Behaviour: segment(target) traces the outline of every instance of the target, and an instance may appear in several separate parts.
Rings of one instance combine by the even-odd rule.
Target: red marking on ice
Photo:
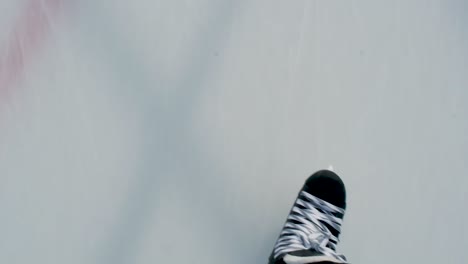
[[[29,0],[26,5],[18,20],[11,31],[9,37],[6,41],[6,47],[3,45],[0,55],[0,96],[3,98],[6,92],[8,92],[15,83],[24,75],[25,67],[30,63],[33,56],[39,51],[50,31],[50,19],[56,15],[61,6],[62,0]]]

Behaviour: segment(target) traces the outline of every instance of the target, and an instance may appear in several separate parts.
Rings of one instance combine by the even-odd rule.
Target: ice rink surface
[[[467,247],[468,143],[468,4],[464,1],[250,1],[208,0],[192,1],[118,0],[0,0],[0,263],[82,264],[165,263],[219,264],[265,263],[298,191],[309,174],[332,164],[348,186],[348,208],[339,249],[354,264],[396,263],[457,264],[468,262],[464,252]]]

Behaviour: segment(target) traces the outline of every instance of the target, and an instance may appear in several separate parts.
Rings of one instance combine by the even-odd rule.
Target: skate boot
[[[339,236],[346,206],[346,195],[344,183],[337,174],[328,170],[323,170],[315,173],[307,179],[292,208],[269,259],[269,264],[291,264],[330,263],[348,263],[344,256],[336,253],[336,247],[339,240]]]

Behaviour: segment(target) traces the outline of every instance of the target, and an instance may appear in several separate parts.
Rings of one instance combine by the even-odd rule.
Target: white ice
[[[212,264],[265,263],[298,190],[308,175],[332,164],[345,181],[348,192],[348,207],[339,249],[354,264],[427,263],[468,263],[468,257],[462,254],[467,247],[468,125],[468,33],[467,4],[462,1],[250,1],[68,0],[57,14],[48,16],[50,32],[43,36],[42,43],[25,62],[24,69],[0,100],[0,263],[89,264],[148,263],[197,263]],[[1,0],[0,6],[0,60],[5,53],[10,31],[29,0]]]

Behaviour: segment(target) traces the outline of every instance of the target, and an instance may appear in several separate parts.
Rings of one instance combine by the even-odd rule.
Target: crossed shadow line
[[[128,97],[143,106],[142,114],[146,122],[142,130],[141,138],[146,140],[137,174],[117,223],[104,246],[104,254],[99,257],[102,263],[129,263],[135,255],[145,231],[149,225],[148,220],[152,219],[152,214],[164,201],[156,201],[158,194],[170,180],[168,178],[175,168],[181,168],[185,171],[198,170],[203,166],[199,164],[205,162],[201,157],[202,153],[200,143],[194,141],[191,134],[191,113],[203,91],[203,85],[214,65],[214,56],[209,56],[210,52],[221,48],[226,39],[229,27],[233,19],[233,10],[240,2],[225,0],[219,8],[213,10],[207,27],[203,28],[189,47],[193,50],[185,67],[179,75],[181,79],[166,93],[154,92],[154,85],[166,85],[164,76],[158,75],[157,69],[150,69],[145,68],[140,56],[127,46],[126,41],[109,21],[99,20],[92,24],[100,29],[97,39],[105,38],[112,46],[101,47],[100,52],[119,80],[128,89],[121,94],[128,104]],[[209,204],[199,212],[193,214],[204,218],[205,225],[225,228],[223,223],[231,220],[229,208],[221,205],[217,206],[216,217],[206,217],[206,215],[213,216],[213,204]],[[204,188],[203,174],[195,172],[191,175],[187,175],[179,182],[187,182],[179,187],[191,194],[194,189]],[[106,16],[106,8],[94,2],[94,11],[99,13],[99,17],[90,15],[88,19],[95,19]],[[230,225],[231,235],[228,243],[236,243],[240,228]],[[133,78],[124,78],[131,74]],[[199,178],[192,179],[193,175]],[[155,174],[156,169],[160,174]]]

